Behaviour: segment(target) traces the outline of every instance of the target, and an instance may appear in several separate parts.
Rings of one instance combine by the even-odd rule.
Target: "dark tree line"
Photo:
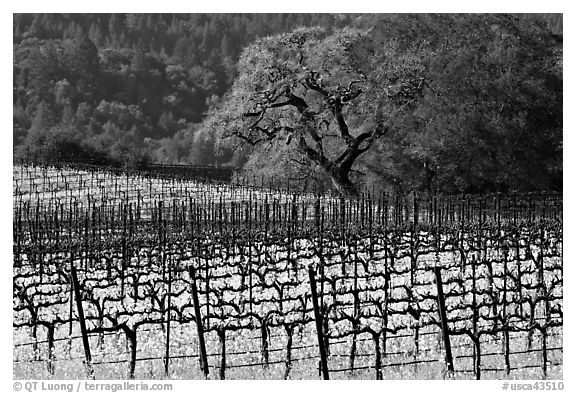
[[[320,25],[333,29],[351,23],[355,17],[324,14],[237,14],[14,14],[14,148],[19,156],[30,154],[76,161],[79,152],[94,161],[129,161],[130,165],[145,159],[166,162],[188,162],[202,164],[224,163],[234,158],[230,152],[220,157],[214,156],[212,142],[196,141],[194,137],[206,109],[228,89],[236,75],[236,62],[243,47],[258,37],[290,30],[298,26]]]

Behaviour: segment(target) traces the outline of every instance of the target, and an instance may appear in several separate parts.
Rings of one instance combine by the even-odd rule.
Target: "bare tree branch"
[[[261,142],[265,140],[261,138],[254,139],[245,135],[241,132],[237,131],[233,131],[230,135],[226,136],[227,137],[235,136],[241,139],[252,146],[255,146]]]
[[[329,93],[322,87],[321,86],[321,80],[319,77],[319,73],[312,71],[311,71],[309,77],[305,79],[305,83],[308,88],[315,91],[319,92],[321,95],[325,97],[325,98],[329,96]]]

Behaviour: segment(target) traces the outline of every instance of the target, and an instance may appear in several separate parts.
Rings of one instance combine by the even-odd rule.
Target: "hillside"
[[[229,149],[214,154],[213,141],[198,137],[199,126],[208,108],[221,99],[237,75],[237,61],[244,47],[259,37],[290,31],[299,26],[322,26],[330,30],[350,25],[367,29],[386,15],[317,14],[14,14],[13,23],[14,62],[13,119],[14,152],[17,159],[30,157],[63,161],[113,162],[119,165],[136,165],[143,161],[213,165],[241,165],[246,158]],[[562,14],[531,14],[522,16],[543,21],[557,34],[562,34]]]
[[[290,30],[298,26],[322,25],[329,28],[347,25],[354,20],[354,15],[274,14],[214,14],[92,14],[14,14],[14,145],[18,154],[42,154],[42,147],[54,157],[54,150],[47,139],[57,140],[67,139],[72,145],[56,152],[60,159],[73,160],[88,154],[94,162],[111,158],[124,161],[127,153],[132,154],[131,161],[142,158],[138,152],[147,153],[153,161],[170,162],[214,163],[211,146],[193,144],[193,137],[207,107],[222,96],[236,75],[236,62],[243,47],[258,37]]]

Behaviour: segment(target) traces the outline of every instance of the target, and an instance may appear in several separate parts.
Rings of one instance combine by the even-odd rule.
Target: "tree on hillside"
[[[330,34],[321,28],[307,28],[259,40],[244,51],[238,66],[239,74],[229,93],[208,118],[204,132],[216,134],[225,146],[230,139],[248,148],[248,168],[258,168],[261,173],[278,174],[298,170],[323,174],[342,195],[353,195],[358,192],[351,176],[356,172],[373,181],[401,187],[406,191],[417,188],[430,190],[438,187],[451,192],[471,192],[515,188],[520,184],[533,189],[554,187],[546,180],[561,173],[561,79],[561,48],[556,37],[537,23],[507,15],[404,15],[384,18],[369,31],[346,28]]]
[[[371,148],[376,140],[387,133],[393,118],[404,111],[409,110],[422,94],[426,80],[421,60],[412,49],[417,50],[418,43],[399,53],[394,42],[373,42],[366,31],[347,28],[331,34],[320,28],[308,28],[259,40],[244,51],[239,63],[239,75],[230,92],[219,107],[213,111],[206,125],[223,139],[234,137],[258,151],[277,148],[280,143],[292,146],[301,157],[319,168],[327,175],[335,188],[343,195],[353,195],[358,192],[350,179],[350,174],[357,159]],[[387,69],[367,69],[362,66],[376,50],[385,52],[387,56]],[[383,91],[377,95],[365,94],[371,89],[370,84],[381,86]],[[377,49],[376,45],[385,45]]]
[[[174,149],[161,150],[163,162],[177,162],[187,156],[207,160],[202,164],[240,165],[268,177],[278,174],[296,179],[304,177],[330,187],[332,177],[340,189],[385,183],[419,188],[469,192],[492,189],[548,189],[561,187],[562,80],[561,37],[553,36],[540,21],[543,16],[477,15],[452,15],[212,14],[139,15],[109,14],[14,14],[13,93],[15,146],[40,140],[26,137],[42,103],[51,111],[53,120],[49,127],[69,129],[72,122],[81,141],[89,143],[110,120],[130,140],[141,138],[131,148],[152,151],[173,137],[172,145],[179,144],[178,130],[195,128],[204,118],[211,103],[218,102],[237,78],[238,91],[258,88],[247,95],[226,101],[226,111],[254,115],[244,117],[244,133],[259,117],[256,105],[267,107],[250,135],[262,128],[278,129],[271,122],[275,117],[283,128],[277,137],[252,145],[243,139],[245,149],[221,149],[221,155],[199,150],[216,145],[215,133],[209,138],[198,138],[205,130],[193,133],[195,146],[188,155]],[[137,123],[109,118],[98,109],[101,102],[136,108],[142,115]],[[240,70],[235,63],[244,47],[263,35],[274,35],[247,48]],[[410,81],[415,82],[412,99],[399,100],[402,87],[410,89]],[[313,29],[278,35],[300,26],[322,25],[326,30]],[[312,133],[301,129],[309,122],[322,142],[320,151]],[[323,165],[308,156],[314,150],[326,159]],[[545,16],[554,19],[561,36],[562,14]],[[98,144],[104,154],[112,153],[112,145]],[[292,96],[302,99],[308,107],[295,105]],[[354,148],[353,139],[362,136],[360,146]],[[382,131],[368,137],[379,123]],[[168,157],[164,152],[178,152],[178,156]],[[312,150],[294,147],[305,146],[298,134]],[[336,30],[350,25],[359,29]],[[219,136],[232,134],[232,128]],[[334,164],[328,172],[326,162]]]

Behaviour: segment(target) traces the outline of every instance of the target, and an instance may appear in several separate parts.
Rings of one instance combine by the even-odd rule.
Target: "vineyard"
[[[355,201],[318,193],[296,193],[288,189],[202,182],[179,177],[23,166],[14,167],[13,184],[13,276],[14,378],[48,378],[307,379],[400,379],[562,378],[563,272],[562,195],[550,194],[466,196],[408,195],[367,192]]]

